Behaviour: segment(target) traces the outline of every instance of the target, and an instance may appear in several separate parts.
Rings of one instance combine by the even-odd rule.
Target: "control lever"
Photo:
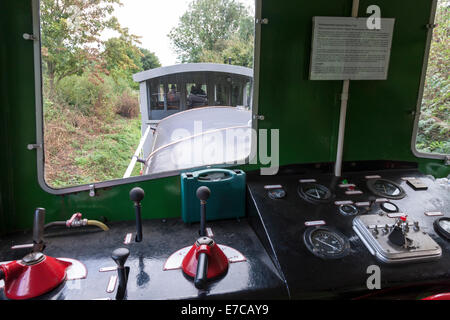
[[[400,217],[394,227],[390,234],[389,233],[388,238],[391,243],[400,247],[409,248],[411,247],[412,240],[410,240],[407,236],[409,229],[406,217]]]
[[[111,257],[117,265],[119,283],[116,295],[116,300],[123,300],[125,296],[126,290],[129,271],[129,267],[125,267],[125,263],[130,253],[127,248],[119,248],[114,250]]]
[[[135,212],[136,218],[136,234],[135,241],[137,242],[141,242],[142,240],[142,225],[141,210],[141,206],[140,202],[141,202],[145,195],[145,193],[143,189],[139,187],[134,187],[130,192],[130,198],[134,203]]]
[[[44,232],[45,216],[45,212],[46,212],[44,208],[37,208],[35,211],[34,217],[33,228],[33,248],[32,252],[41,252],[43,251],[45,247],[44,240]]]
[[[210,196],[211,192],[209,188],[205,186],[202,186],[197,189],[196,193],[197,197],[200,201],[200,228],[199,233],[200,237],[205,237],[206,235],[206,201]]]
[[[198,188],[196,193],[197,197],[200,201],[200,228],[199,233],[200,237],[206,237],[206,201],[210,196],[211,191],[208,187],[204,186]],[[198,256],[198,260],[196,274],[194,281],[195,287],[199,289],[203,289],[207,282],[208,260],[208,255],[204,252],[200,252]],[[201,238],[204,239],[210,239],[208,238]]]
[[[199,232],[200,236],[182,260],[182,266],[183,272],[194,279],[194,284],[197,289],[205,289],[208,280],[217,278],[227,272],[229,263],[227,256],[223,252],[213,239],[209,238],[206,234],[206,201],[210,196],[211,192],[208,187],[202,186],[197,189],[196,194],[200,202],[200,228]]]
[[[196,275],[194,279],[194,284],[197,289],[204,289],[206,286],[207,282],[208,262],[208,257],[207,253],[203,252],[200,252],[198,256],[198,262],[197,266]]]

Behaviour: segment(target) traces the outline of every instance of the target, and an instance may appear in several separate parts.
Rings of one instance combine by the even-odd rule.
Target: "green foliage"
[[[161,64],[158,58],[154,53],[147,49],[143,48],[139,48],[142,54],[141,60],[142,64],[142,69],[144,70],[148,70],[156,68],[161,67]]]
[[[181,62],[205,62],[228,63],[230,58],[232,64],[251,67],[253,59],[253,35],[254,31],[253,20],[247,9],[244,5],[234,0],[195,0],[190,3],[188,11],[181,17],[178,26],[170,31],[169,36],[173,44]]]
[[[53,0],[40,0],[41,27],[41,36],[42,58],[49,77],[50,85],[53,89],[54,82],[62,79],[67,76],[75,74],[83,74],[84,70],[96,62],[96,58],[98,55],[98,48],[93,45],[101,43],[100,36],[102,32],[106,28],[113,28],[118,25],[117,20],[109,16],[114,10],[113,4],[120,4],[119,0],[92,0],[88,1],[70,0],[57,1]]]
[[[240,39],[236,36],[232,36],[229,40],[221,40],[217,41],[217,42],[212,50],[202,50],[199,57],[199,61],[204,62],[217,63],[238,65],[247,67],[252,68],[253,64],[253,46],[249,46],[249,41],[244,41]],[[253,43],[253,36],[251,36],[251,43]]]
[[[449,43],[450,29],[450,2],[446,1],[439,1],[435,21],[438,26],[434,30],[430,53],[425,86],[421,109],[421,116],[419,122],[419,129],[417,139],[417,149],[423,152],[450,154],[450,61],[450,47]]]
[[[57,96],[60,103],[68,105],[85,116],[89,116],[98,115],[101,119],[106,120],[111,118],[116,100],[115,83],[110,77],[98,78],[91,74],[85,72],[82,76],[74,75],[66,77],[59,82],[57,86]]]
[[[138,89],[139,85],[132,80],[132,75],[144,69],[142,62],[143,54],[140,49],[136,45],[138,42],[138,37],[130,34],[129,33],[127,28],[122,28],[116,25],[116,29],[120,31],[120,36],[106,40],[103,44],[104,46],[104,50],[101,55],[104,62],[105,67],[115,80],[117,82],[121,80],[126,80],[130,88]]]

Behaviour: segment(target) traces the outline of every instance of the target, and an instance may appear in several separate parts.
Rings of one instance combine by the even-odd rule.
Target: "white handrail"
[[[132,159],[123,177],[124,178],[128,178],[131,174],[137,161],[137,160],[147,138],[151,128],[149,124],[144,134],[141,138],[140,142],[136,150],[136,151],[132,157]]]

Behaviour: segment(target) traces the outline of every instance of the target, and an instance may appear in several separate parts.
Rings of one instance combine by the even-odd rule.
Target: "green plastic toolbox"
[[[206,211],[206,221],[225,219],[237,218],[245,216],[245,194],[246,176],[244,171],[240,170],[216,169],[206,169],[193,172],[186,172],[181,174],[182,220],[187,223],[198,222],[200,219],[200,202],[196,195],[196,190],[201,186],[207,186],[211,191],[211,197],[207,200]]]

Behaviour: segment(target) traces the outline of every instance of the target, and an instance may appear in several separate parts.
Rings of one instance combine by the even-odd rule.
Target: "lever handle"
[[[35,211],[34,215],[33,230],[33,241],[34,245],[33,252],[41,251],[43,250],[44,236],[45,213],[46,212],[44,208],[37,208]]]
[[[198,261],[195,279],[194,280],[194,284],[197,289],[204,289],[206,286],[207,281],[208,263],[208,256],[205,252],[201,252],[198,256]]]
[[[142,225],[141,210],[141,206],[140,202],[141,202],[145,195],[145,193],[143,189],[139,187],[134,187],[130,192],[130,198],[134,203],[135,212],[136,220],[136,234],[135,241],[137,242],[141,242],[143,237],[142,234]]]
[[[196,194],[197,196],[200,201],[200,228],[199,233],[200,237],[202,237],[206,236],[206,201],[210,196],[211,192],[209,188],[205,186],[204,186],[197,188]]]
[[[210,196],[211,192],[209,188],[205,186],[202,186],[198,188],[196,192],[196,195],[200,201],[206,201]]]
[[[136,203],[136,202],[139,203],[144,198],[145,194],[144,190],[143,189],[139,187],[134,187],[136,188],[131,189],[130,194],[130,199]]]
[[[119,269],[123,269],[125,265],[125,263],[130,253],[128,249],[126,248],[119,248],[115,250],[114,250],[111,257],[115,262],[117,265]]]
[[[130,253],[127,248],[119,248],[114,250],[111,257],[114,260],[118,267],[117,272],[118,270],[118,277],[119,283],[118,288],[116,294],[116,300],[123,300],[126,294],[127,280],[129,272],[129,267],[125,267],[125,263]]]

